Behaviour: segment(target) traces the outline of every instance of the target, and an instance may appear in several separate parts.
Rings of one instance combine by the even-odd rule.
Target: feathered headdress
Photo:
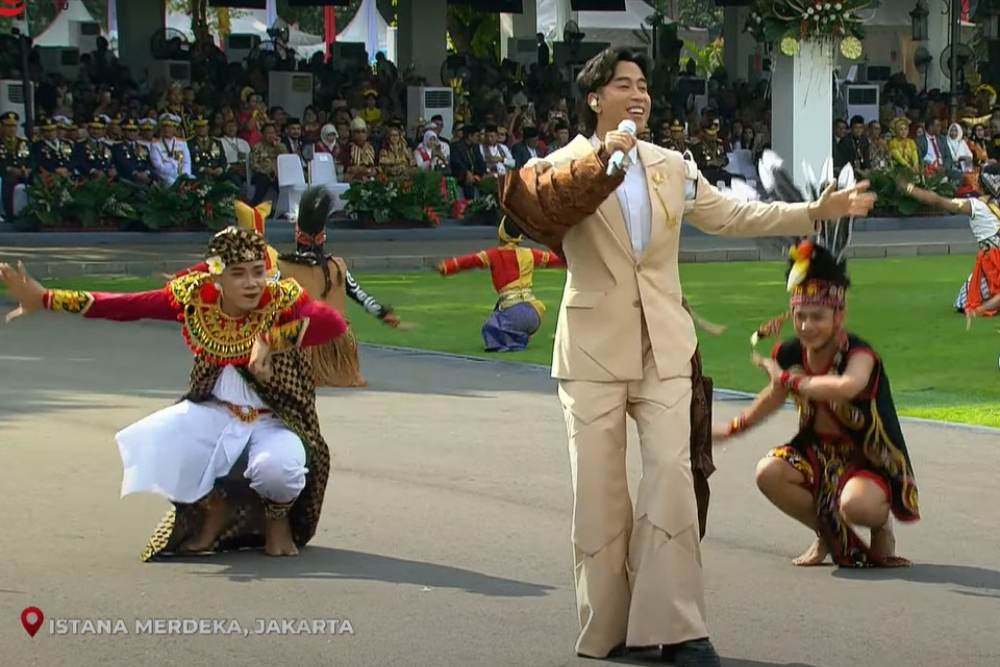
[[[789,258],[786,287],[791,294],[790,307],[802,305],[822,305],[840,309],[846,304],[846,291],[850,283],[846,270],[846,255],[852,238],[854,218],[818,221],[815,237],[796,239],[781,239],[782,246],[789,248]],[[765,194],[773,200],[791,202],[814,201],[820,198],[827,188],[845,189],[855,186],[855,174],[850,163],[844,166],[838,178],[834,179],[832,160],[826,159],[818,180],[810,165],[804,162],[803,167],[807,182],[805,194],[798,188],[783,167],[783,160],[771,151],[765,151],[759,164],[759,174]],[[759,340],[778,334],[789,312],[763,323],[751,337],[751,344],[755,347]]]

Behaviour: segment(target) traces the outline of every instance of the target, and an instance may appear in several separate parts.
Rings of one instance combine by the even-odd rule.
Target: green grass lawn
[[[1000,427],[1000,378],[997,364],[1000,351],[1000,320],[977,320],[967,333],[964,318],[950,309],[959,286],[972,267],[972,256],[853,260],[849,324],[852,331],[871,342],[884,358],[901,414]],[[536,277],[536,293],[550,307],[542,327],[526,352],[490,356],[482,351],[480,328],[496,300],[487,272],[468,272],[444,279],[435,273],[363,274],[358,277],[365,290],[394,305],[402,319],[416,326],[410,330],[391,330],[350,303],[348,315],[360,340],[371,343],[395,345],[514,361],[549,364],[555,319],[564,277],[561,271],[541,271]],[[715,378],[717,387],[757,392],[764,384],[763,374],[749,363],[749,336],[760,322],[783,311],[788,303],[780,264],[753,262],[717,264],[686,264],[681,267],[683,285],[693,307],[706,319],[729,327],[720,337],[700,333],[707,372]],[[150,279],[77,279],[52,281],[52,286],[101,290],[139,290],[156,286]],[[783,332],[791,336],[790,324]]]

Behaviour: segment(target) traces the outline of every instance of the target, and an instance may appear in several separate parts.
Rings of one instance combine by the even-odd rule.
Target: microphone
[[[626,156],[626,154],[620,150],[616,150],[609,159],[606,173],[610,176],[614,173],[622,170],[622,164]],[[635,122],[630,119],[623,119],[618,126],[616,130],[635,136],[637,129]]]

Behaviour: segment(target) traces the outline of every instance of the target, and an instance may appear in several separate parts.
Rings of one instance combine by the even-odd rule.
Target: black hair
[[[311,187],[303,193],[300,203],[297,225],[301,231],[314,236],[324,230],[332,208],[332,198],[329,192],[323,187]],[[324,289],[320,295],[321,299],[326,297],[333,285],[328,262],[323,244],[308,246],[298,245],[295,252],[280,255],[280,259],[297,264],[321,267],[324,275]]]
[[[643,53],[627,47],[609,47],[587,62],[577,77],[577,85],[580,93],[579,100],[579,115],[584,131],[587,135],[593,134],[597,125],[597,114],[589,105],[588,96],[608,84],[614,76],[616,67],[619,62],[630,62],[637,65],[645,78],[649,78],[650,64],[647,56]]]
[[[860,115],[854,115],[850,120],[850,126],[854,127],[852,126],[859,124],[864,125],[865,123],[864,118]]]

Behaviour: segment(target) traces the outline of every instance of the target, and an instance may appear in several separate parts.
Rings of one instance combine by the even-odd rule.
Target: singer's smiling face
[[[622,120],[631,119],[636,125],[638,133],[646,128],[650,112],[651,102],[646,79],[638,65],[634,62],[620,61],[616,65],[611,81],[597,91],[600,104],[597,111],[599,132],[616,129]]]

